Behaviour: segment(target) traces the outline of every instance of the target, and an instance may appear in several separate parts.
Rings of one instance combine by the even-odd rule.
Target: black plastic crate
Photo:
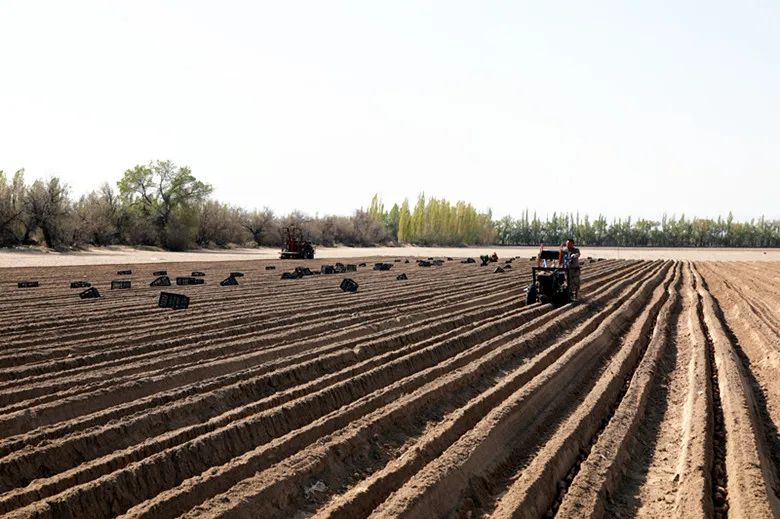
[[[188,285],[200,285],[205,284],[205,280],[201,278],[193,277],[176,277],[176,284],[181,286]]]
[[[238,286],[239,284],[236,278],[232,276],[227,277],[227,278],[220,282],[220,286]]]
[[[153,287],[167,286],[171,286],[171,282],[169,277],[166,275],[161,275],[158,277],[150,283],[150,286]]]
[[[356,282],[350,278],[346,278],[341,281],[340,287],[342,291],[349,292],[357,292],[359,286],[357,282]]]
[[[162,308],[183,309],[187,309],[189,305],[190,299],[189,297],[184,295],[166,292],[161,292],[159,297],[158,306]]]
[[[111,288],[112,290],[117,289],[130,289],[131,287],[131,281],[127,280],[113,280],[111,283]]]
[[[97,288],[92,287],[79,293],[79,297],[82,299],[91,299],[100,298],[101,296]]]

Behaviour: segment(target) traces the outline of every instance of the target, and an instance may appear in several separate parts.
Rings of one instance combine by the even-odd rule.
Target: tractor
[[[570,268],[561,266],[547,266],[549,262],[556,261],[561,264],[559,251],[541,250],[537,258],[539,266],[532,267],[532,281],[526,290],[526,304],[532,304],[538,302],[544,304],[550,303],[557,307],[570,303],[573,300],[569,282],[570,276]]]
[[[283,237],[285,240],[285,244],[282,249],[280,259],[313,259],[315,250],[311,242],[304,239],[303,232],[300,227],[293,226],[291,227],[284,227],[282,230]]]

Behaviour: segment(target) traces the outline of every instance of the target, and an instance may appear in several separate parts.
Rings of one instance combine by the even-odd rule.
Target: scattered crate
[[[313,275],[314,273],[307,267],[305,267],[299,266],[295,268],[295,271],[299,276],[300,277]]]
[[[169,277],[166,275],[161,275],[151,282],[150,285],[151,287],[170,286],[171,286],[171,282]]]
[[[153,273],[153,276],[166,276],[168,275],[167,270],[160,270],[162,271],[157,271]]]
[[[187,309],[189,305],[190,299],[189,297],[185,295],[166,292],[161,292],[159,297],[158,306],[162,308],[183,309]]]
[[[220,286],[238,286],[239,284],[236,278],[232,276],[227,277],[227,278],[220,282]]]
[[[476,263],[476,260],[473,258],[467,258],[464,260],[460,262],[463,264],[469,264]]]
[[[192,277],[205,277],[206,274],[203,272],[197,271],[193,271],[191,274]]]
[[[337,273],[343,273],[347,271],[346,266],[342,263],[337,262],[334,267],[334,271]]]
[[[359,263],[359,267],[365,267],[368,265],[365,263]]]
[[[322,265],[320,270],[321,274],[333,274],[335,273],[335,269],[333,265]]]
[[[91,287],[91,283],[90,283],[86,281],[76,281],[70,283],[70,287],[71,289],[80,288],[87,288]]]
[[[502,268],[507,269],[512,269],[512,265],[511,264],[507,264]]]
[[[395,278],[398,280],[407,280],[408,278],[406,274],[407,273],[402,273]]]
[[[409,259],[405,259],[404,263],[407,264],[411,263],[410,262],[410,261]]]
[[[512,258],[505,260],[504,264],[511,264],[514,260],[514,258]]]
[[[201,278],[193,277],[176,277],[176,284],[181,286],[186,285],[198,285],[205,284],[205,280]]]
[[[382,271],[387,271],[391,269],[393,265],[392,263],[375,263],[373,270]]]
[[[503,273],[506,271],[503,268],[499,266],[494,271],[494,273]]]
[[[111,282],[111,288],[112,290],[119,289],[130,289],[131,287],[131,281],[129,280],[114,280],[112,281]]]
[[[79,293],[79,297],[82,299],[91,299],[100,298],[101,296],[97,288],[92,287]]]
[[[21,281],[17,283],[17,287],[20,288],[30,288],[39,287],[39,282],[37,281]]]
[[[423,267],[430,267],[432,266],[432,262],[427,260],[418,260],[417,262],[418,266]]]
[[[447,258],[447,261],[452,261],[452,258]]]
[[[346,272],[356,272],[357,270],[357,265],[353,264],[347,264],[346,267]]]
[[[239,277],[244,277],[245,274],[242,272],[231,272],[230,275],[230,277],[238,278]]]
[[[117,275],[132,275],[132,270],[120,270],[122,271],[117,271]]]
[[[443,260],[439,259],[435,260],[433,260],[432,264],[435,266],[443,266],[444,262]]]
[[[395,263],[399,263],[403,260],[399,258],[400,259],[394,259],[394,260]]]
[[[272,266],[266,266],[265,269],[266,271],[275,270],[276,268],[277,267],[270,265]]]
[[[359,285],[355,281],[350,278],[346,278],[342,280],[340,286],[341,290],[347,292],[357,292]]]
[[[293,279],[298,279],[302,276],[300,276],[295,272],[286,272],[282,273],[281,278],[282,280]]]

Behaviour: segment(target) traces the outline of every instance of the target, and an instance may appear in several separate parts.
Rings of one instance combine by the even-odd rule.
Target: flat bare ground
[[[86,251],[62,253],[50,251],[23,249],[16,250],[0,249],[0,267],[34,267],[80,265],[96,265],[173,262],[234,261],[279,258],[279,250],[275,248],[216,250],[203,250],[184,252],[151,251],[120,247],[96,248]],[[780,249],[714,249],[582,247],[582,255],[610,259],[634,259],[651,260],[664,259],[698,261],[780,261]],[[359,248],[345,247],[319,247],[317,251],[317,258],[329,259],[371,257],[418,257],[443,256],[463,258],[496,252],[503,257],[535,255],[539,247],[484,247],[480,248],[394,247]]]
[[[104,517],[347,517],[711,517],[768,518],[780,515],[778,475],[780,471],[780,317],[780,263],[616,260],[583,261],[581,304],[556,307],[525,303],[523,289],[531,279],[527,252],[519,258],[483,267],[455,259],[431,268],[387,257],[393,268],[375,271],[369,258],[349,259],[357,271],[281,280],[280,273],[304,265],[315,271],[325,261],[233,260],[215,264],[198,252],[198,262],[161,263],[114,266],[29,267],[0,269],[0,516],[13,518]],[[189,310],[158,309],[159,288],[148,286],[158,269],[176,277],[204,271],[205,285],[162,288],[192,297]],[[103,297],[81,301],[69,282],[90,281]],[[357,293],[341,292],[339,285],[345,275],[360,283]],[[218,286],[230,271],[242,271],[238,286]],[[110,290],[113,279],[131,280],[130,289]],[[39,288],[16,288],[20,280],[38,280]]]

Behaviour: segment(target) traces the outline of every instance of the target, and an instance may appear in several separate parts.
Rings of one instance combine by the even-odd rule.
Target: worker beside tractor
[[[569,268],[569,283],[572,301],[577,301],[579,295],[580,281],[580,265],[579,261],[580,255],[580,251],[575,245],[574,240],[570,238],[561,246],[562,262],[564,268]]]

